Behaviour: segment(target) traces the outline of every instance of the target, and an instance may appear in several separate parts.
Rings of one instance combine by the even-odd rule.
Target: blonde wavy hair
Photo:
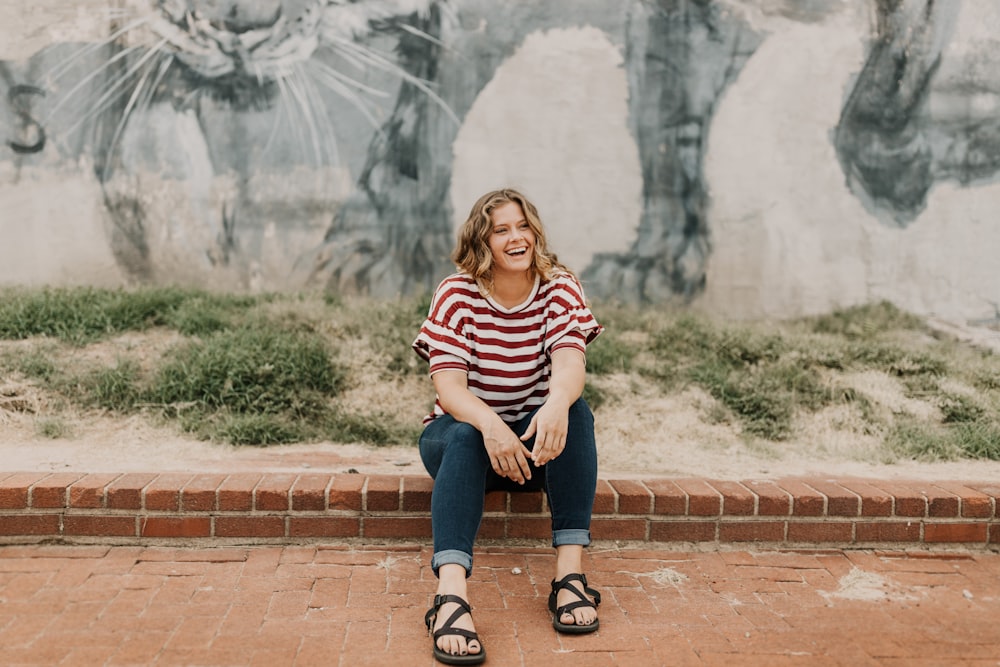
[[[535,238],[532,272],[543,281],[550,280],[559,273],[573,274],[570,270],[558,261],[557,257],[549,248],[537,208],[521,193],[511,187],[488,192],[480,197],[473,206],[467,219],[458,230],[457,244],[451,256],[458,269],[474,278],[481,292],[488,295],[493,290],[493,258],[489,243],[490,236],[493,232],[492,212],[498,207],[508,203],[515,203],[519,205]]]

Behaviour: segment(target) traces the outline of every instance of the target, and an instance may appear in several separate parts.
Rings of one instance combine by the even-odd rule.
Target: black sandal
[[[425,616],[425,623],[429,634],[431,634],[440,607],[447,603],[455,603],[459,606],[438,630],[433,631],[434,646],[433,655],[439,661],[446,664],[459,665],[473,665],[480,664],[485,661],[486,655],[485,650],[476,632],[452,627],[455,622],[462,616],[466,614],[471,615],[471,608],[466,600],[456,595],[436,595],[434,599],[434,606],[428,610]],[[437,640],[441,637],[448,635],[458,635],[466,638],[467,642],[476,641],[480,647],[480,651],[474,654],[458,655],[447,653],[438,647]]]
[[[553,614],[553,626],[559,632],[569,634],[580,634],[594,632],[599,628],[599,619],[595,619],[591,624],[583,625],[562,623],[560,619],[563,614],[570,613],[575,609],[582,607],[588,607],[596,609],[600,604],[602,595],[596,590],[588,587],[585,575],[577,573],[570,573],[558,581],[553,580],[551,584],[552,590],[550,594],[548,603],[549,609]],[[569,590],[580,599],[557,608],[557,596],[561,589]],[[572,581],[578,581],[582,583],[584,593],[592,597],[593,603],[588,599],[575,587],[568,584]]]

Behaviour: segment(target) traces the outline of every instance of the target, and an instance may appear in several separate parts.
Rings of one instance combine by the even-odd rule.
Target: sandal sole
[[[599,619],[593,623],[588,625],[565,624],[557,620],[553,620],[553,626],[556,631],[565,634],[586,634],[594,632],[599,629]]]
[[[445,664],[456,665],[475,665],[483,663],[486,657],[485,649],[477,654],[459,655],[455,655],[447,653],[435,646],[433,653],[435,659]]]

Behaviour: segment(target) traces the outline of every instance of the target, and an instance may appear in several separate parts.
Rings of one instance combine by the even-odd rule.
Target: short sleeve
[[[423,323],[412,346],[417,355],[429,362],[431,374],[443,370],[453,369],[467,371],[471,360],[472,346],[465,333],[463,300],[461,290],[451,281],[447,279],[438,288],[433,298],[427,317]]]
[[[585,353],[586,346],[596,338],[603,330],[586,303],[582,285],[571,275],[561,275],[554,279],[548,301],[546,331],[544,342],[544,349],[547,354],[562,347],[574,347]]]

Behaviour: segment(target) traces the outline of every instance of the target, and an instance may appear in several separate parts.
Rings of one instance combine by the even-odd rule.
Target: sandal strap
[[[479,641],[478,634],[475,632],[459,628],[455,628],[445,625],[432,633],[433,640],[436,640],[443,636],[451,636],[458,635],[464,637],[468,641]]]
[[[434,610],[437,610],[446,603],[454,603],[458,605],[460,609],[455,611],[458,612],[467,613],[471,614],[472,609],[468,602],[460,596],[451,594],[444,594],[442,595],[436,595],[434,601]],[[455,621],[461,614],[457,616],[453,614]]]
[[[594,608],[596,606],[587,600],[578,601],[572,602],[557,608],[554,612],[559,616],[572,612],[572,610],[583,607]]]
[[[454,603],[459,606],[442,625],[439,629],[433,632],[433,638],[436,640],[442,636],[449,635],[457,635],[462,636],[469,640],[479,641],[477,632],[452,627],[454,623],[462,616],[466,614],[471,615],[471,607],[467,601],[457,595],[445,594],[445,595],[435,595],[433,607],[425,615],[425,622],[429,632],[431,629],[441,606],[447,603]]]
[[[553,602],[552,606],[554,607],[554,599],[560,590],[565,589],[570,591],[580,599],[580,602],[571,603],[574,609],[583,606],[587,606],[595,608],[599,606],[601,602],[601,596],[600,592],[588,586],[588,583],[585,575],[581,573],[570,573],[558,581],[553,580],[551,585]],[[594,602],[587,600],[576,587],[569,585],[570,581],[579,581],[582,585],[584,593],[592,597]],[[570,606],[565,604],[560,610]]]

